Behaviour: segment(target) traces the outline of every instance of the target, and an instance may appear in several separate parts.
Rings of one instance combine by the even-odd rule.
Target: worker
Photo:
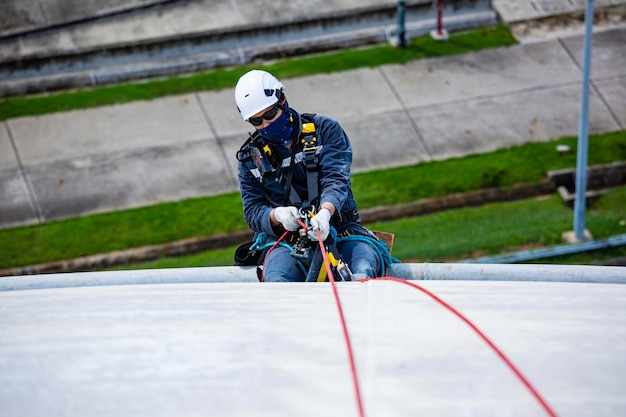
[[[307,253],[294,254],[294,248],[304,240],[334,242],[340,258],[349,266],[353,279],[378,277],[385,269],[379,252],[381,246],[375,235],[360,224],[360,218],[351,186],[350,171],[352,159],[352,148],[348,137],[338,122],[329,117],[298,112],[289,105],[283,84],[269,72],[261,70],[250,70],[239,79],[235,89],[235,101],[242,119],[251,124],[254,130],[237,154],[238,164],[238,178],[245,220],[255,235],[257,249],[262,242],[264,250],[259,264],[261,280],[267,282],[300,282],[306,280],[310,265]],[[308,212],[310,222],[304,234],[300,233]],[[282,236],[286,236],[280,244],[275,244]],[[315,246],[307,248],[315,251]]]

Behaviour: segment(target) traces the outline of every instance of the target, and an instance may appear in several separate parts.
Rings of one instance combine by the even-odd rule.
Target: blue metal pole
[[[397,6],[398,18],[398,24],[397,45],[400,47],[405,47],[406,45],[405,17],[405,0],[398,0]]]
[[[574,229],[576,240],[583,240],[585,224],[586,198],[586,178],[588,147],[588,118],[589,96],[589,84],[591,65],[592,33],[592,29],[594,13],[594,0],[587,0],[585,12],[585,28],[583,56],[583,68],[582,91],[579,125],[578,138],[577,166],[576,173],[576,190],[574,210]]]

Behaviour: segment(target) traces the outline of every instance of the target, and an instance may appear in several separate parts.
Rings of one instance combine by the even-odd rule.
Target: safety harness
[[[237,153],[237,159],[242,162],[252,161],[255,167],[250,171],[259,181],[265,197],[272,205],[277,206],[291,205],[301,207],[303,204],[314,207],[319,200],[319,153],[322,147],[318,145],[315,125],[313,121],[314,114],[304,113],[302,117],[302,127],[299,140],[295,142],[296,149],[291,153],[291,157],[280,160],[278,152],[269,144],[264,142],[258,131],[250,135],[248,139]],[[306,171],[307,181],[307,198],[304,202],[293,187],[292,182],[296,164],[302,163]],[[270,196],[267,190],[271,187],[277,185],[285,189],[283,202],[274,201]]]

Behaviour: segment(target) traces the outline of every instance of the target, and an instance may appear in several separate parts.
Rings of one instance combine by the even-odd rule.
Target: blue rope
[[[270,243],[266,243],[267,241],[267,234],[264,232],[260,232],[262,233],[259,233],[255,241],[250,247],[251,250],[255,250],[257,249],[262,250],[271,245]]]
[[[341,237],[338,236],[335,228],[331,226],[331,233],[336,242],[349,241],[361,241],[367,243],[375,249],[380,257],[381,271],[380,276],[386,275],[385,274],[386,269],[390,267],[392,263],[402,263],[399,259],[392,257],[385,242],[374,237],[358,234],[351,234]]]

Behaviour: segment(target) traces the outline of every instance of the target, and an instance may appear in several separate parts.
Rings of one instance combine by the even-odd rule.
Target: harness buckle
[[[307,135],[302,137],[301,142],[303,145],[303,151],[305,154],[309,152],[317,150],[316,149],[316,147],[317,139],[315,135]]]

